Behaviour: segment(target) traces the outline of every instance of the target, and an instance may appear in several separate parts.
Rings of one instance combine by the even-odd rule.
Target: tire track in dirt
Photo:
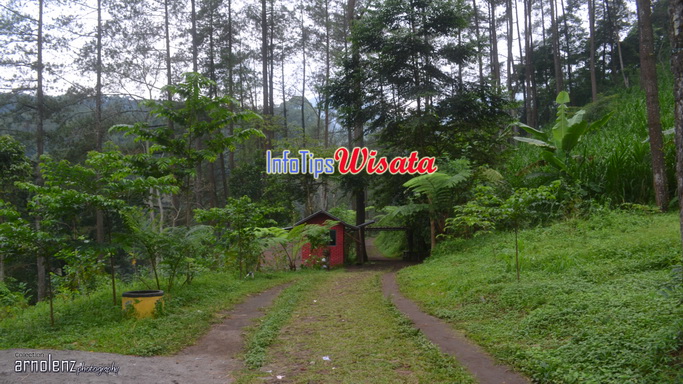
[[[116,354],[81,351],[56,350],[14,349],[0,351],[0,383],[28,383],[51,384],[78,383],[211,384],[221,384],[233,382],[232,373],[242,368],[242,362],[236,358],[244,346],[243,330],[263,314],[263,309],[271,305],[275,299],[288,284],[284,284],[267,290],[261,293],[249,296],[246,300],[224,313],[225,319],[222,323],[212,326],[209,332],[200,338],[197,343],[184,349],[174,356],[143,357]],[[28,373],[15,373],[16,360],[48,360],[49,357],[53,360],[76,360],[76,367],[82,363],[87,366],[117,366],[119,370],[118,375],[89,373],[63,373],[59,372],[45,373],[36,372]],[[31,353],[43,354],[42,357],[22,357]]]
[[[390,272],[382,276],[382,289],[385,295],[390,298],[399,311],[409,318],[414,324],[427,338],[444,352],[453,356],[482,384],[530,384],[529,380],[509,367],[498,363],[480,347],[470,341],[462,334],[454,329],[447,323],[437,318],[422,312],[414,302],[406,298],[400,293],[396,279],[396,272]]]

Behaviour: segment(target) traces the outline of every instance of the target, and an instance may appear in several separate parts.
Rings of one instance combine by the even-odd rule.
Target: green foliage
[[[302,300],[310,295],[311,291],[323,280],[324,275],[308,275],[283,291],[277,298],[274,303],[269,309],[265,317],[259,320],[255,330],[248,337],[246,342],[245,363],[249,369],[258,369],[266,362],[266,350],[277,338],[281,329],[290,319],[293,312]]]
[[[142,164],[146,162],[149,171],[154,170],[173,175],[180,180],[192,175],[195,167],[204,161],[214,162],[218,155],[226,150],[235,150],[235,145],[252,136],[264,137],[260,131],[250,128],[239,130],[232,136],[226,136],[224,131],[230,124],[249,121],[260,117],[251,111],[234,112],[229,108],[237,102],[227,96],[216,98],[202,95],[214,82],[196,73],[185,73],[183,82],[176,85],[168,85],[164,89],[182,98],[183,102],[179,105],[174,102],[166,101],[161,102],[149,101],[145,103],[154,116],[165,119],[179,126],[158,126],[152,127],[143,122],[132,125],[115,125],[110,129],[123,132],[127,135],[134,135],[136,142],[150,142],[149,154],[139,159]],[[207,148],[197,149],[195,144],[200,140]],[[164,154],[166,157],[151,156],[155,154]],[[180,134],[173,130],[183,128]]]
[[[430,237],[432,250],[435,246],[437,236],[443,232],[445,225],[445,221],[458,196],[455,192],[455,188],[469,178],[471,174],[469,162],[465,159],[460,159],[448,163],[444,168],[448,170],[450,174],[439,172],[417,176],[402,184],[413,192],[416,200],[424,202],[418,203],[414,202],[392,209],[387,218],[403,217],[407,219],[421,212],[427,212],[430,223]]]
[[[377,132],[383,146],[400,154],[416,150],[423,156],[448,156],[452,158],[466,157],[476,163],[491,163],[497,159],[507,133],[501,135],[501,129],[511,121],[505,110],[510,104],[497,90],[487,84],[466,83],[453,72],[445,70],[451,66],[462,66],[476,58],[476,42],[450,38],[457,35],[466,36],[467,21],[472,12],[462,1],[428,0],[418,4],[399,0],[370,1],[352,28],[350,53],[343,59],[342,68],[329,86],[330,101],[349,127],[364,125],[366,130]]]
[[[276,249],[287,261],[290,270],[296,270],[297,261],[300,261],[301,252],[304,246],[308,244],[312,252],[328,244],[330,239],[329,234],[330,228],[338,224],[336,221],[327,220],[324,225],[312,224],[301,224],[293,227],[289,230],[277,227],[263,228],[256,228],[256,235],[263,251]]]
[[[647,125],[645,95],[640,87],[632,87],[628,89],[621,89],[614,95],[601,98],[599,102],[590,104],[584,107],[586,120],[595,121],[606,115],[612,116],[602,128],[585,134],[573,150],[572,160],[567,163],[568,171],[580,183],[585,198],[594,199],[602,204],[607,203],[618,207],[621,203],[653,204],[654,195]],[[506,161],[501,171],[512,185],[516,187],[542,185],[557,178],[557,169],[551,166],[541,166],[538,160],[544,151],[541,147],[532,145],[519,145]],[[673,81],[668,71],[660,71],[658,75],[659,83],[662,127],[665,132],[673,126]],[[665,134],[663,147],[668,179],[675,180],[675,149],[673,137]],[[671,197],[675,203],[675,189],[673,183],[669,183]]]
[[[120,304],[113,306],[107,288],[100,289],[87,296],[83,295],[70,299],[55,297],[55,323],[52,327],[49,322],[49,304],[42,302],[17,312],[13,317],[0,320],[0,349],[18,348],[71,349],[145,356],[176,353],[185,347],[195,343],[215,322],[217,313],[228,309],[248,296],[279,284],[292,280],[295,276],[291,274],[279,274],[263,275],[247,280],[239,280],[231,273],[220,273],[209,271],[196,277],[191,285],[176,286],[171,297],[166,297],[164,313],[159,317],[140,320],[125,317]],[[148,289],[138,282],[134,284],[120,282],[116,284],[122,291]]]
[[[25,153],[25,148],[16,140],[10,136],[6,135],[0,135],[0,199],[4,199],[9,200],[15,193],[16,189],[13,184],[15,181],[24,181],[31,175],[31,164]]]
[[[10,204],[0,199],[0,252],[5,261],[11,257],[28,254],[36,250],[36,246],[37,234],[29,222],[22,218],[19,212]]]
[[[12,291],[4,281],[0,281],[0,321],[5,318],[12,316],[27,307],[28,307],[28,301],[25,295],[25,284],[19,284],[20,291]]]
[[[585,111],[581,110],[576,113],[570,118],[568,118],[568,110],[569,96],[567,92],[563,91],[558,94],[556,101],[558,105],[557,115],[555,123],[549,133],[544,132],[524,124],[516,123],[532,137],[524,137],[514,136],[515,140],[538,146],[542,148],[541,156],[543,160],[564,174],[574,177],[577,175],[570,174],[569,162],[574,160],[570,153],[579,142],[584,135],[601,127],[608,121],[611,115],[607,114],[599,120],[592,123],[583,120]]]
[[[683,311],[676,297],[662,295],[662,285],[670,282],[672,268],[680,263],[680,235],[678,216],[606,211],[587,219],[576,219],[519,232],[525,258],[521,261],[527,277],[517,284],[509,255],[514,254],[512,233],[494,232],[468,240],[456,239],[442,242],[437,251],[421,265],[404,269],[398,275],[402,291],[420,303],[431,313],[448,321],[461,329],[499,359],[512,365],[540,383],[676,383],[676,374],[680,375],[680,366],[675,363],[676,351],[680,351]]]
[[[215,259],[213,252],[214,234],[210,226],[198,225],[191,227],[162,227],[158,221],[150,220],[145,212],[141,210],[130,209],[126,211],[125,221],[128,231],[117,236],[117,242],[128,250],[130,256],[137,266],[137,260],[147,260],[157,289],[171,290],[179,278],[184,275],[185,279],[183,284],[190,284],[198,272],[207,270],[218,265],[219,261]],[[161,282],[165,277],[166,283],[162,288]]]
[[[195,210],[196,221],[209,223],[213,226],[217,236],[217,245],[230,256],[234,264],[235,269],[240,277],[245,277],[249,272],[254,273],[260,266],[261,249],[257,237],[257,228],[275,224],[273,220],[267,219],[267,215],[272,212],[277,212],[278,208],[269,207],[253,202],[247,195],[237,199],[229,198],[224,208],[213,208],[206,210]]]
[[[493,187],[483,185],[475,186],[474,193],[474,197],[465,204],[454,207],[454,216],[446,220],[445,232],[455,233],[458,236],[468,238],[472,237],[475,233],[485,233],[495,229],[503,217],[502,212],[500,210],[504,202],[494,192]]]
[[[159,102],[151,100],[144,103],[155,117],[166,119],[168,125],[152,126],[145,122],[140,122],[134,125],[115,125],[110,130],[124,132],[125,136],[132,135],[136,142],[143,142],[148,149],[146,153],[131,156],[133,164],[141,175],[161,177],[174,177],[189,206],[191,182],[197,168],[206,162],[214,163],[220,154],[228,150],[234,150],[236,145],[251,137],[264,137],[262,132],[253,128],[235,128],[233,136],[224,134],[230,125],[260,118],[257,114],[250,111],[233,112],[232,106],[236,105],[236,101],[227,96],[215,98],[203,95],[212,86],[216,86],[214,82],[196,73],[185,73],[183,82],[176,85],[168,85],[163,89],[182,98],[182,102],[165,101]],[[190,224],[190,212],[186,212],[186,225]]]
[[[480,185],[474,188],[474,198],[464,204],[454,207],[454,216],[446,220],[446,230],[460,237],[470,238],[477,233],[484,233],[497,229],[508,229],[533,224],[539,224],[561,216],[563,202],[557,200],[563,185],[558,179],[547,186],[541,186],[537,188],[517,188],[509,197],[502,199],[492,186]]]

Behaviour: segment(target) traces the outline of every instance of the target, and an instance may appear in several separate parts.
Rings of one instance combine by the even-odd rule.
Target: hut
[[[329,259],[327,262],[330,267],[339,266],[349,261],[350,247],[360,240],[360,231],[365,226],[374,223],[374,220],[362,224],[357,226],[349,224],[338,218],[326,211],[320,210],[307,217],[304,218],[295,223],[294,226],[302,224],[313,224],[322,225],[329,220],[337,222],[337,224],[330,228],[330,242],[326,248],[316,250],[314,256],[321,257],[329,252]],[[310,245],[306,244],[302,249],[302,261],[305,265],[307,260],[311,259],[311,252]]]

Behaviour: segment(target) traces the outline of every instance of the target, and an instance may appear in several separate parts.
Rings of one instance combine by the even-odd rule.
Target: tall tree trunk
[[[209,53],[208,62],[208,77],[215,83],[216,81],[216,68],[214,56],[215,52],[215,46],[213,34],[215,30],[214,25],[214,18],[215,4],[212,0],[209,3],[208,44]],[[212,189],[211,200],[211,207],[219,207],[218,190],[218,181],[219,175],[217,175],[215,162],[209,163],[209,170]],[[225,157],[223,151],[219,155],[218,162],[220,177],[222,188],[222,201],[227,200],[227,183],[225,169]],[[210,96],[217,99],[218,93],[217,84],[213,84],[210,87]]]
[[[616,37],[617,41],[618,57],[619,57],[620,71],[621,72],[625,88],[629,88],[630,87],[629,83],[629,79],[624,69],[624,65],[622,53],[621,45],[618,34]]]
[[[261,0],[261,44],[262,66],[262,77],[263,99],[263,113],[266,120],[266,126],[271,122],[268,119],[270,110],[269,105],[269,86],[268,63],[268,44],[269,46],[268,34],[267,0]],[[266,139],[266,149],[272,149],[273,133],[271,127],[266,127],[265,131]]]
[[[507,86],[509,94],[510,100],[514,100],[514,92],[513,88],[512,81],[514,70],[514,54],[512,48],[514,38],[513,25],[512,4],[512,0],[506,0],[507,31],[507,63],[506,61],[507,69]]]
[[[567,90],[571,95],[572,89],[572,69],[570,57],[570,40],[568,24],[564,6],[564,0],[560,0],[562,10],[564,26],[565,43],[565,47],[567,51],[566,63],[567,65]]]
[[[516,23],[515,24],[518,44],[518,48],[520,53],[520,66],[525,62],[525,58],[524,51],[522,47],[522,41],[519,22],[518,5],[518,0],[511,0],[514,1],[514,15],[516,19]],[[529,99],[527,91],[526,80],[522,81],[520,76],[519,82],[522,88],[522,93],[524,105],[525,117],[526,119],[526,112],[528,108],[528,99]],[[524,14],[524,18],[525,27],[526,29],[526,17]],[[525,73],[526,71],[526,64],[525,66]]]
[[[595,19],[594,0],[588,0],[589,25],[590,55],[590,65],[591,93],[593,102],[597,101],[597,85],[595,63]]]
[[[170,35],[170,25],[169,0],[164,0],[164,23],[165,45],[166,84],[171,86],[172,82],[171,52]],[[176,212],[172,219],[171,225],[175,227],[180,214],[181,209],[180,196],[177,194],[173,194],[172,199],[172,204]],[[172,102],[172,94],[170,88],[165,95],[168,102]],[[168,118],[167,123],[171,131],[174,132],[174,122]]]
[[[524,3],[525,25],[525,70],[526,96],[525,100],[527,125],[536,126],[535,112],[536,108],[536,99],[534,96],[534,85],[533,54],[532,27],[533,27],[531,15],[531,0],[525,0]]]
[[[102,84],[102,70],[103,66],[102,61],[102,0],[97,0],[97,24],[96,47],[96,85],[95,116],[96,150],[101,152],[103,147],[104,133],[102,119],[102,107],[103,103]],[[104,215],[100,209],[96,209],[96,243],[103,244],[105,240]]]
[[[351,43],[351,66],[356,75],[351,77],[354,79],[352,94],[354,95],[352,103],[354,116],[352,120],[353,145],[361,147],[364,146],[364,141],[363,122],[361,116],[362,102],[360,98],[361,90],[360,76],[357,75],[360,70],[360,53],[359,48],[356,42],[352,40]],[[356,224],[359,225],[365,222],[365,189],[362,185],[354,190],[356,219]],[[363,229],[359,230],[359,240],[356,248],[357,262],[364,263],[367,259],[367,254],[365,246],[365,234]],[[348,26],[352,30],[355,19],[355,12],[356,0],[348,0],[347,6]]]
[[[38,114],[38,121],[36,127],[36,147],[37,151],[36,176],[36,185],[42,185],[43,181],[41,174],[40,163],[40,158],[44,152],[44,121],[46,117],[43,84],[43,71],[44,67],[43,58],[43,24],[44,0],[38,0],[39,7],[39,11],[37,31],[37,51],[36,72],[37,78],[36,101],[36,107]],[[44,255],[39,252],[37,258],[37,298],[39,301],[47,298],[47,289],[48,281],[46,259]],[[37,232],[40,230],[41,222],[40,218],[36,218],[35,224]]]
[[[557,25],[557,20],[556,7],[555,0],[550,0],[551,21],[552,37],[553,58],[555,75],[555,82],[556,94],[559,94],[563,89],[563,78],[560,52],[559,47],[559,35]]]
[[[171,51],[170,36],[170,30],[169,23],[170,25],[169,0],[164,0],[164,21],[165,43],[165,53],[166,75],[166,79],[167,85],[171,85],[172,83]],[[167,92],[167,100],[170,102],[172,99],[172,95],[170,89]],[[173,126],[173,122],[169,120],[169,125]]]
[[[475,25],[475,32],[477,51],[478,64],[479,76],[479,81],[480,85],[484,85],[483,66],[482,49],[480,37],[479,15],[479,11],[476,4],[476,0],[472,0],[472,4],[473,8]]]
[[[301,8],[301,36],[302,58],[302,64],[303,68],[302,75],[302,81],[301,104],[301,124],[302,130],[303,146],[306,147],[306,135],[305,112],[305,99],[306,77],[306,32],[304,22],[304,5],[302,1]]]
[[[284,130],[283,135],[286,139],[288,136],[288,132],[287,109],[287,105],[285,83],[285,55],[284,42],[281,51],[281,74],[282,80],[281,84],[282,90],[282,96],[283,116],[283,120]]]
[[[234,92],[234,63],[233,59],[234,55],[233,50],[233,37],[232,14],[232,0],[228,0],[228,8],[227,12],[228,20],[228,34],[227,38],[228,42],[228,92],[230,97],[235,97]],[[225,191],[225,197],[229,196],[229,186],[227,182],[228,173],[232,175],[235,166],[234,151],[230,151],[228,154],[228,172],[223,169],[223,179]],[[231,137],[234,133],[234,125],[231,121],[228,128],[228,133]],[[245,102],[243,96],[240,97],[241,102]],[[240,87],[240,92],[242,91],[243,87]],[[240,73],[240,82],[242,77]],[[233,108],[232,104],[230,108]]]
[[[191,28],[192,50],[192,72],[198,72],[198,40],[196,22],[197,24],[196,4],[196,0],[191,0]]]
[[[679,208],[680,231],[683,246],[683,0],[670,0],[669,10],[671,21],[671,36],[670,36],[672,52],[671,61],[672,72],[674,77],[674,107],[675,129],[676,157],[676,173]]]
[[[330,62],[330,31],[329,0],[325,0],[325,87],[329,86],[330,72],[331,65]],[[329,127],[330,123],[329,108],[329,98],[326,94],[324,102],[325,121],[324,124],[324,147],[329,147]],[[325,194],[326,196],[327,185],[325,183]]]
[[[651,5],[650,0],[637,0],[638,24],[640,35],[640,48],[641,82],[646,94],[646,100],[651,154],[655,195],[656,203],[661,211],[666,211],[668,204],[668,185],[663,152],[663,140],[661,128],[656,67],[654,52],[654,41],[651,20]]]
[[[496,27],[496,23],[495,4],[490,0],[486,3],[488,4],[489,16],[489,30],[491,49],[491,73],[494,87],[499,88],[500,86],[500,64],[498,56],[498,39]]]
[[[609,0],[604,0],[604,6],[607,18],[607,24],[610,30],[608,31],[611,41],[609,41],[610,53],[610,63],[611,75],[616,84],[617,76],[617,64],[618,60],[617,47],[616,47],[619,40],[618,32],[616,27],[610,6]]]
[[[269,26],[269,50],[268,48],[269,55],[268,59],[269,63],[269,115],[272,116],[274,115],[274,58],[275,60],[274,51],[275,20],[274,13],[274,0],[270,0],[269,5],[270,5]]]

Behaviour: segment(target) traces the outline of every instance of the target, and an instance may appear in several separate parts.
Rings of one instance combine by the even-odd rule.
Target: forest
[[[321,209],[361,229],[346,264],[367,264],[366,236],[387,256],[439,262],[450,250],[488,236],[515,235],[516,259],[505,260],[511,281],[519,281],[535,267],[519,259],[526,233],[611,214],[670,218],[682,203],[683,135],[683,5],[680,0],[520,0],[319,0],[246,2],[229,0],[6,0],[0,11],[0,320],[20,319],[31,309],[49,305],[48,324],[59,327],[61,306],[105,291],[109,305],[119,306],[122,286],[177,292],[218,271],[238,280],[302,267],[300,249],[307,243],[314,248],[329,242],[329,226],[302,225],[284,229]],[[680,308],[683,298],[680,236],[664,258],[649,266],[663,273],[651,282],[665,291]],[[355,148],[368,148],[392,172],[340,171],[332,160],[323,172],[322,161]],[[287,151],[294,157],[303,150],[321,163],[318,172],[271,172],[271,160]],[[666,325],[680,332],[660,352],[680,367],[683,323],[672,320]],[[541,382],[573,382],[570,374],[541,379],[540,367],[520,366]],[[372,220],[380,226],[406,228],[406,232],[367,233],[361,225]],[[415,301],[430,296],[405,273],[399,283],[415,288]],[[416,159],[410,171],[396,171],[392,158]],[[433,167],[418,162],[417,156],[434,160]]]

